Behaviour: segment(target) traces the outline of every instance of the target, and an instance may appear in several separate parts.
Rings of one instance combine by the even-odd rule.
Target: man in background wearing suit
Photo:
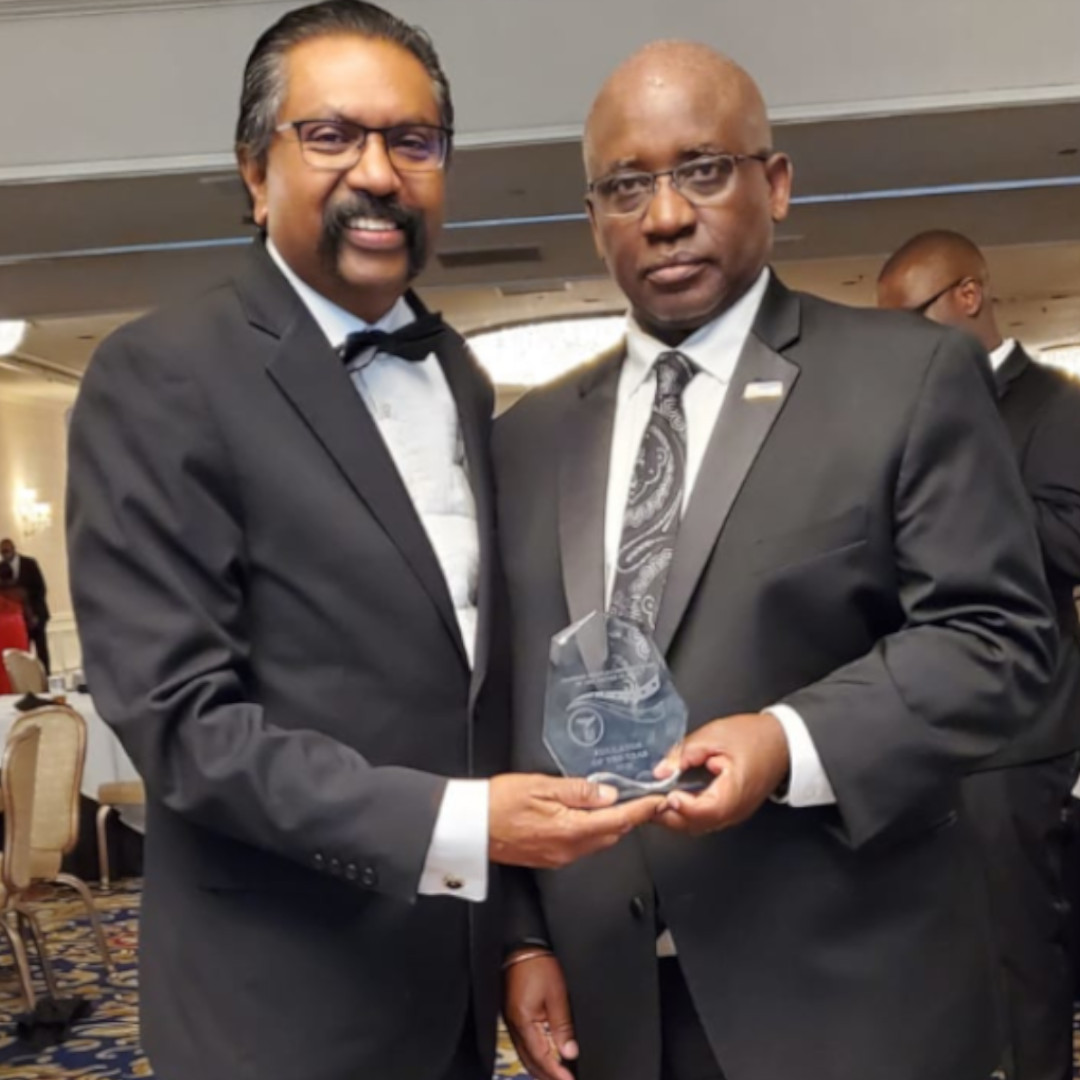
[[[25,597],[25,611],[28,633],[38,658],[44,667],[46,674],[50,673],[50,664],[47,634],[47,625],[51,615],[46,601],[47,589],[43,574],[37,561],[31,557],[19,554],[12,539],[6,538],[0,541],[0,559],[11,567],[14,586],[22,590]]]
[[[586,123],[587,204],[598,250],[632,306],[625,342],[604,357],[525,398],[496,425],[495,454],[500,530],[511,603],[515,766],[553,769],[540,738],[550,636],[593,610],[629,611],[653,632],[689,710],[691,733],[675,754],[680,768],[703,767],[714,777],[704,792],[670,794],[660,822],[609,851],[515,882],[509,958],[551,949],[508,968],[505,1014],[534,1076],[569,1080],[564,1058],[576,1058],[579,1080],[779,1080],[986,1080],[1002,1061],[989,918],[958,790],[958,776],[1008,743],[1044,693],[1057,636],[1019,476],[970,338],[910,318],[838,306],[787,290],[767,266],[775,223],[786,216],[793,169],[773,147],[762,95],[744,70],[704,46],[664,41],[635,54],[607,81]],[[556,1053],[539,1035],[548,1022]]]
[[[880,307],[918,312],[937,323],[969,332],[990,354],[999,411],[1013,443],[1036,522],[1045,568],[1061,632],[1060,653],[1051,692],[1024,735],[964,784],[964,793],[983,848],[1007,996],[1008,1024],[1016,1080],[1065,1080],[1072,1075],[1073,984],[1067,939],[1068,923],[1063,874],[1065,835],[1063,819],[1077,771],[1076,749],[1080,746],[1080,629],[1072,592],[1080,582],[1080,385],[1063,373],[1033,362],[1018,341],[1003,338],[995,320],[986,260],[973,242],[956,232],[937,230],[914,236],[887,261],[878,280]]]
[[[368,3],[334,0],[289,12],[258,41],[246,67],[237,136],[238,161],[262,235],[233,279],[202,296],[124,327],[99,348],[86,377],[71,424],[69,530],[75,608],[94,697],[145,778],[148,794],[146,873],[140,944],[143,1041],[161,1080],[489,1080],[494,1053],[500,935],[494,862],[549,867],[610,844],[657,807],[610,807],[616,794],[579,781],[506,774],[507,717],[504,601],[494,537],[488,442],[493,392],[459,337],[406,289],[423,266],[442,221],[453,115],[449,86],[427,35]]]

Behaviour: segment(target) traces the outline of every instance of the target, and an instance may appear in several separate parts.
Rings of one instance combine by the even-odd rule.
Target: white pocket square
[[[776,399],[782,397],[784,393],[784,385],[782,381],[776,380],[766,381],[760,380],[748,383],[743,392],[743,400],[747,401]]]

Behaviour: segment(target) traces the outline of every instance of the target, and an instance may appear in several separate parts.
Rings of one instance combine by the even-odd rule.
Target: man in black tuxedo
[[[486,1080],[491,1076],[499,975],[499,878],[491,862],[551,867],[612,843],[657,807],[610,807],[616,793],[573,780],[506,774],[507,717],[504,595],[494,538],[488,438],[494,393],[460,339],[408,291],[441,225],[453,116],[449,87],[428,37],[377,7],[354,0],[336,0],[288,12],[257,43],[245,71],[237,138],[238,160],[262,234],[237,276],[204,296],[126,326],[102,345],[89,368],[71,423],[69,530],[75,608],[95,701],[142,772],[149,794],[141,946],[142,1039],[161,1080]]]
[[[4,538],[0,543],[0,559],[12,568],[13,585],[23,590],[25,597],[25,612],[28,632],[37,656],[48,675],[50,664],[47,635],[47,626],[50,616],[47,600],[47,589],[44,576],[37,561],[18,552],[14,543],[10,538]]]
[[[569,1079],[565,1058],[576,1058],[579,1080],[779,1080],[986,1080],[1002,1061],[989,917],[957,785],[960,774],[1008,744],[1046,688],[1057,636],[1019,476],[990,395],[977,345],[963,335],[903,316],[845,308],[787,290],[767,267],[774,226],[787,212],[792,164],[773,148],[762,96],[745,71],[703,46],[665,41],[632,57],[605,84],[586,125],[587,204],[598,249],[632,306],[625,342],[587,366],[526,397],[495,428],[496,489],[512,620],[515,766],[552,770],[540,736],[549,639],[569,623],[609,604],[652,630],[688,708],[692,732],[671,758],[680,768],[703,767],[714,777],[704,792],[671,794],[657,826],[578,864],[517,879],[508,932],[509,967],[505,1009],[515,1040],[535,1077]]]
[[[983,848],[1007,994],[1008,1017],[1016,1080],[1064,1080],[1072,1075],[1072,1019],[1073,985],[1067,938],[1068,922],[1063,873],[1065,838],[1063,820],[1077,772],[1077,749],[1080,745],[1080,628],[1072,592],[1080,582],[1080,384],[1063,373],[1033,362],[1018,341],[1003,338],[995,320],[987,263],[974,242],[955,232],[936,230],[914,236],[887,261],[878,280],[879,307],[917,311],[937,323],[969,332],[990,354],[999,411],[1014,444],[1029,502],[1034,510],[1045,568],[1061,632],[1060,654],[1049,697],[1032,718],[1027,733],[963,786]]]

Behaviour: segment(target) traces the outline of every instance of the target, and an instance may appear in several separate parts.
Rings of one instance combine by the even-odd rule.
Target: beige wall
[[[80,662],[72,619],[63,521],[66,478],[66,414],[72,403],[66,397],[55,400],[34,400],[0,394],[0,535],[13,538],[19,551],[38,559],[46,579],[53,620],[50,626],[51,649],[54,654],[54,669],[78,667]],[[52,524],[29,537],[21,529],[15,510],[16,493],[20,486],[37,490],[37,499],[52,505]]]

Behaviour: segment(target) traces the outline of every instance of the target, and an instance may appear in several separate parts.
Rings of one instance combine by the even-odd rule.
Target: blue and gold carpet
[[[63,891],[47,892],[33,904],[40,916],[63,995],[86,997],[93,1005],[90,1016],[76,1023],[66,1041],[37,1053],[16,1040],[14,1019],[24,1008],[9,950],[0,941],[0,1080],[70,1080],[77,1077],[98,1080],[144,1080],[154,1075],[137,1041],[137,955],[140,882],[119,883],[111,893],[96,893],[116,967],[114,975],[109,979],[101,965],[87,921],[79,904]],[[501,1032],[497,1073],[500,1080],[527,1080],[505,1034]],[[1080,1021],[1074,1021],[1075,1041],[1080,1052]],[[1080,1064],[1073,1075],[1080,1080]],[[42,985],[38,974],[34,985]]]
[[[30,905],[39,913],[62,996],[83,996],[93,1004],[90,1016],[76,1023],[63,1043],[36,1053],[16,1038],[15,1017],[25,1009],[9,948],[0,938],[0,1080],[69,1080],[76,1077],[97,1080],[144,1080],[154,1075],[138,1043],[137,1016],[138,1007],[137,954],[140,881],[119,882],[110,893],[96,892],[95,897],[104,922],[116,969],[109,979],[102,965],[82,906],[65,890],[47,891]],[[527,1080],[506,1036],[501,1033],[497,1074],[503,1080]],[[44,992],[38,967],[31,960],[37,990]]]

